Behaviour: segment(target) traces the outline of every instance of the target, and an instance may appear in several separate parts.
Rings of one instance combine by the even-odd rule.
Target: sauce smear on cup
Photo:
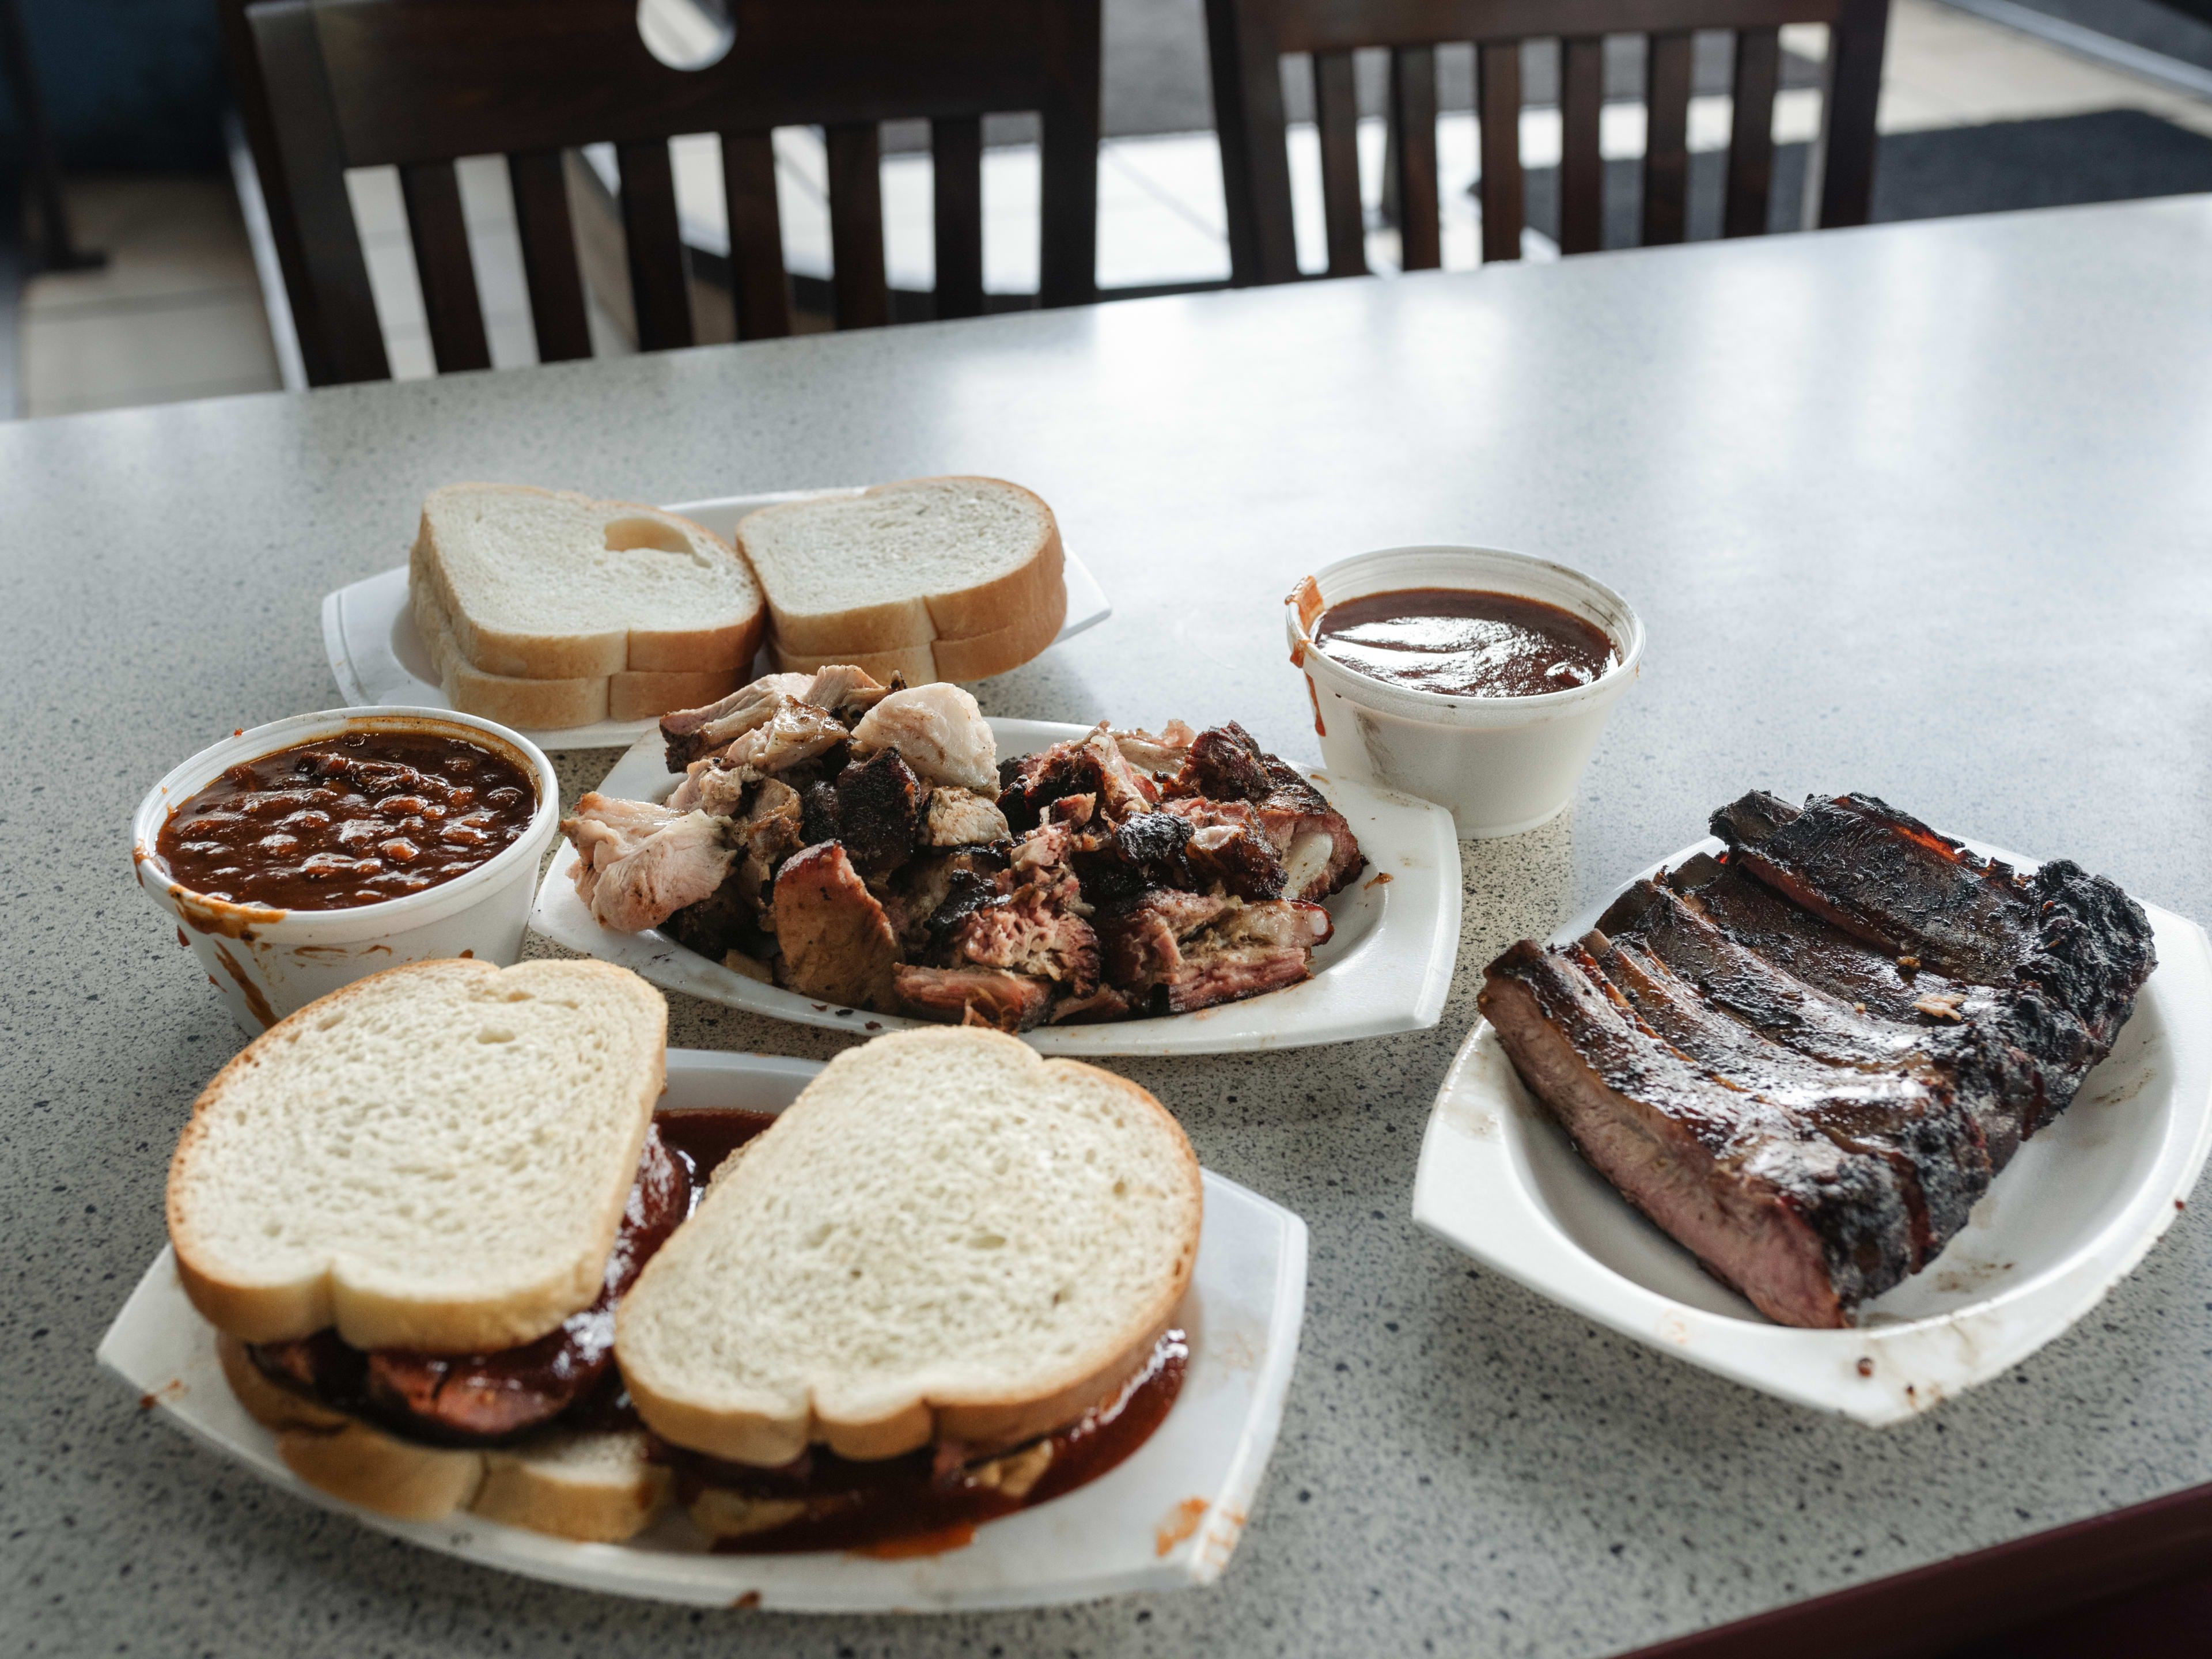
[[[1310,631],[1315,647],[1346,668],[1384,684],[1450,696],[1492,698],[1526,696],[1571,690],[1593,682],[1619,661],[1613,642],[1601,629],[1561,607],[1513,594],[1462,589],[1419,588],[1375,593],[1344,600],[1326,608]]]
[[[428,733],[354,732],[281,750],[236,766],[171,812],[158,835],[156,851],[178,884],[211,898],[297,910],[334,910],[396,899],[453,879],[495,857],[526,830],[538,806],[534,783],[522,770],[491,750],[453,738]]]

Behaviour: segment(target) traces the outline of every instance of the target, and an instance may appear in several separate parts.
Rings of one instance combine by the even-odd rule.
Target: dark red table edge
[[[2212,1484],[1791,1605],[1634,1651],[1633,1659],[1918,1659],[2109,1597],[2162,1583],[2212,1565]]]

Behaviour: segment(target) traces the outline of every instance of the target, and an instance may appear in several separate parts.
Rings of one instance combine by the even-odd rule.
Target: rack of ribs
[[[1523,1081],[1565,1128],[1581,1152],[1624,1196],[1771,1319],[1799,1327],[1846,1327],[1860,1305],[1935,1260],[2021,1143],[2069,1105],[2088,1072],[2109,1053],[2156,960],[2145,913],[2115,884],[2062,859],[2023,877],[1868,795],[1809,799],[1802,810],[1753,793],[1713,814],[1712,828],[1729,849],[1634,884],[1579,941],[1547,948],[1524,939],[1490,964],[1479,1002]]]

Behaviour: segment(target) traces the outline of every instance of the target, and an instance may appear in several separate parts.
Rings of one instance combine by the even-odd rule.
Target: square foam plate
[[[436,708],[450,707],[409,608],[407,568],[404,563],[325,596],[321,607],[322,630],[331,672],[348,706],[399,705]],[[745,514],[777,502],[859,494],[855,488],[728,496],[670,505],[665,510],[688,518],[726,539]],[[1111,606],[1098,582],[1073,554],[1063,551],[1067,613],[1054,645],[1110,617]],[[603,721],[582,726],[522,732],[548,750],[621,746],[656,728],[657,720]],[[763,673],[774,670],[764,654],[756,668]]]
[[[2212,1146],[2212,954],[2197,924],[2147,904],[2159,961],[2111,1055],[2087,1077],[2070,1109],[2026,1144],[1936,1261],[1862,1308],[1857,1328],[1805,1330],[1771,1322],[1626,1201],[1577,1152],[1561,1127],[1525,1089],[1488,1022],[1478,1022],[1446,1074],[1425,1135],[1412,1206],[1416,1224],[1579,1315],[1698,1366],[1784,1399],[1878,1426],[1903,1419],[2004,1371],[2069,1328],[2129,1273],[2177,1216]],[[1564,944],[1590,931],[1611,896],[1551,936]],[[1969,841],[1972,850],[2031,873],[2039,861]],[[1633,880],[1722,847],[1711,839],[1689,846]]]
[[[1306,1276],[1307,1228],[1296,1214],[1207,1171],[1200,1253],[1182,1316],[1192,1348],[1183,1389],[1159,1429],[1121,1466],[1062,1498],[979,1527],[970,1545],[935,1556],[891,1561],[842,1553],[747,1556],[710,1553],[680,1510],[666,1510],[647,1532],[622,1546],[569,1541],[459,1513],[436,1522],[396,1522],[336,1499],[301,1481],[277,1457],[274,1435],[246,1415],[222,1377],[212,1331],[185,1297],[166,1246],[104,1338],[97,1356],[132,1392],[201,1443],[297,1497],[431,1550],[563,1585],[684,1603],[805,1611],[877,1612],[1033,1606],[1208,1583],[1221,1574],[1235,1549],[1277,1437],[1298,1345]],[[715,1052],[670,1050],[665,1107],[780,1111],[822,1067],[817,1062]]]
[[[1431,1027],[1438,1022],[1456,962],[1462,900],[1458,847],[1449,812],[1433,804],[1315,772],[1304,772],[1347,819],[1370,865],[1354,884],[1326,902],[1336,933],[1316,951],[1310,980],[1250,999],[1170,1017],[1042,1027],[1020,1035],[1042,1053],[1074,1055],[1194,1054],[1319,1044]],[[555,943],[630,969],[656,984],[771,1018],[866,1034],[928,1024],[894,1014],[839,1006],[745,976],[675,943],[656,930],[626,935],[594,921],[574,891],[573,847],[561,845],[541,884],[530,925]],[[658,731],[636,743],[597,787],[603,795],[662,801],[682,780],[666,769]],[[1072,725],[991,719],[1000,758],[1030,753],[1088,730]]]

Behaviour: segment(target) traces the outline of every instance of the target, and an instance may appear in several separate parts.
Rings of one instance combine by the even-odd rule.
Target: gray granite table
[[[1870,789],[1958,832],[2080,860],[2185,915],[2212,909],[2212,197],[1158,301],[394,386],[203,403],[0,428],[0,684],[1,1056],[1,1416],[0,1649],[23,1653],[615,1654],[1610,1653],[2212,1480],[2212,1231],[2192,1212],[2100,1310],[2020,1369],[1920,1421],[1878,1433],[1778,1403],[1590,1327],[1413,1231],[1407,1215],[1420,1130],[1488,954],[1697,833],[1707,809],[1747,787]],[[1571,818],[1516,841],[1465,845],[1468,921],[1452,1002],[1436,1031],[1304,1053],[1121,1065],[1180,1115],[1206,1164],[1295,1207],[1313,1230],[1304,1347],[1273,1464],[1237,1558],[1212,1590],[987,1617],[822,1620],[680,1610],[552,1589],[428,1555],[281,1496],[191,1444],[94,1369],[95,1342],[161,1239],[161,1174],[191,1097],[240,1042],[203,980],[131,887],[125,824],[149,782],[219,732],[334,702],[316,622],[320,594],[398,560],[427,489],[460,477],[532,481],[659,501],[961,471],[1018,478],[1043,494],[1117,605],[1113,622],[984,690],[991,711],[1080,720],[1240,718],[1269,744],[1311,756],[1310,714],[1282,649],[1279,598],[1299,574],[1346,551],[1422,539],[1504,544],[1582,565],[1631,597],[1650,630],[1644,681],[1617,711]],[[676,1042],[823,1055],[836,1037],[679,1002]],[[569,759],[570,787],[595,781],[611,755]]]

